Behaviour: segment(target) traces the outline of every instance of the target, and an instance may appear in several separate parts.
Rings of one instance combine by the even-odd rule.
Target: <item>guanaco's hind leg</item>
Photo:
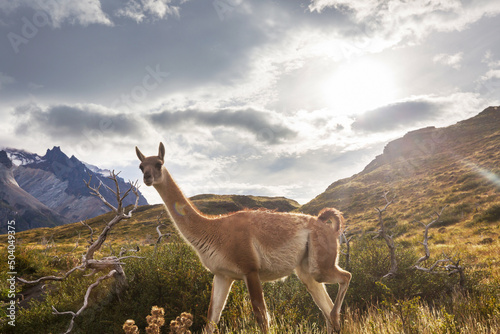
[[[352,276],[350,273],[336,266],[335,268],[334,275],[329,283],[339,283],[339,288],[333,309],[331,312],[331,316],[333,323],[335,331],[340,331],[340,310],[347,290]]]
[[[252,272],[244,276],[245,283],[249,292],[250,297],[255,317],[263,333],[267,333],[269,329],[269,324],[266,304],[264,298],[263,290],[258,272]]]
[[[308,272],[307,267],[300,266],[296,268],[296,272],[301,281],[305,284],[314,301],[321,310],[325,318],[327,325],[327,333],[340,332],[340,311],[351,277],[350,273],[336,266],[330,269],[325,283],[339,283],[339,289],[334,304],[332,301],[325,288],[324,284],[315,280],[312,275]]]
[[[301,267],[296,268],[296,273],[299,278],[304,284],[312,297],[317,306],[319,307],[323,314],[327,325],[327,332],[328,334],[332,333],[332,326],[331,313],[334,307],[334,304],[329,296],[323,283],[317,282],[307,271],[302,269]]]
[[[230,290],[233,283],[233,280],[224,276],[219,275],[215,275],[214,277],[211,296],[210,304],[208,312],[208,323],[203,333],[213,333],[217,324],[220,319],[221,313],[224,307]]]

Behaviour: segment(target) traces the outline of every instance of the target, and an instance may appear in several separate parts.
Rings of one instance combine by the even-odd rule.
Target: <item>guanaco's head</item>
[[[159,147],[159,151],[157,156],[153,156],[145,157],[138,148],[136,145],[136,153],[138,157],[141,162],[139,167],[143,173],[143,177],[144,183],[148,186],[155,184],[160,183],[162,179],[162,167],[164,163],[165,149],[163,143],[160,142]]]

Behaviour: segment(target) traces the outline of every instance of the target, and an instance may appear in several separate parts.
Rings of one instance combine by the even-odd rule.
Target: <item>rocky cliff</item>
[[[7,222],[13,220],[16,222],[15,227],[16,232],[38,227],[48,227],[60,225],[69,222],[67,219],[48,207],[33,196],[21,188],[14,177],[13,171],[15,167],[7,155],[5,151],[0,151],[0,233],[7,233]]]
[[[11,149],[6,149],[6,158],[14,162],[11,172],[19,187],[27,193],[64,218],[65,222],[75,222],[100,215],[110,210],[98,199],[91,195],[83,180],[89,180],[89,174],[93,175],[91,185],[96,186],[101,182],[114,189],[114,182],[108,179],[106,174],[95,168],[92,170],[74,156],[70,158],[61,151],[60,147],[49,148],[45,155],[41,156],[21,150]],[[116,196],[104,187],[100,187],[101,194],[113,205],[117,205]],[[134,196],[129,196],[124,200],[124,205],[129,205],[135,202]],[[122,190],[128,189],[129,185],[119,177],[119,185]],[[147,205],[146,199],[140,194],[139,205]]]

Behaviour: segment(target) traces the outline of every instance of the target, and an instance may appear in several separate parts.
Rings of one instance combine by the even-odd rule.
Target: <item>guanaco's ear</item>
[[[141,162],[145,159],[145,157],[140,151],[137,146],[135,148],[137,156]]]
[[[160,142],[159,146],[159,150],[158,157],[163,161],[164,161],[165,151],[165,150],[164,146],[162,142]]]

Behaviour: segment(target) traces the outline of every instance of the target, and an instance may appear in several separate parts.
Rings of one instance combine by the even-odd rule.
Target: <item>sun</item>
[[[323,101],[326,107],[336,112],[340,112],[345,115],[351,115],[360,113],[377,107],[389,103],[395,99],[397,90],[394,81],[394,76],[392,70],[386,65],[376,61],[358,59],[341,64],[324,82],[321,88]]]

